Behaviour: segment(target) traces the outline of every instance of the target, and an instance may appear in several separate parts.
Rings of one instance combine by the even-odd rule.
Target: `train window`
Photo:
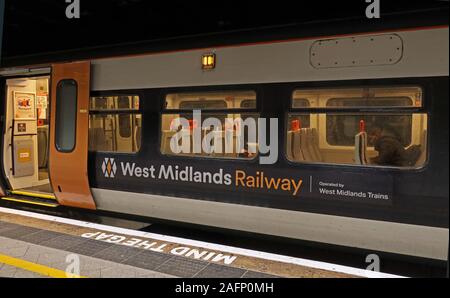
[[[292,103],[292,112],[288,114],[286,154],[288,159],[295,162],[312,163],[343,164],[370,166],[385,166],[407,168],[416,168],[425,165],[427,154],[427,140],[428,118],[426,113],[418,112],[418,108],[422,107],[422,89],[417,87],[391,87],[387,88],[370,88],[299,90],[295,91]],[[307,99],[310,105],[296,103],[295,97]],[[313,112],[316,107],[330,109],[330,112]]]
[[[93,111],[112,110],[110,111],[121,110],[139,110],[139,96],[126,96],[122,95],[120,96],[110,96],[96,97],[92,97],[90,101],[90,110]]]
[[[167,94],[165,102],[165,109],[168,110],[196,109],[205,110],[240,109],[256,108],[256,93],[253,91],[231,91],[223,92],[211,91],[213,92],[185,93]]]
[[[370,131],[374,127],[383,123],[389,123],[390,128],[394,131],[400,143],[405,147],[410,145],[412,140],[412,121],[413,119],[411,114],[390,116],[392,115],[384,115],[374,114],[370,115],[366,114],[362,115],[347,115],[327,115],[326,120],[326,139],[327,143],[333,146],[352,146],[354,143],[355,134],[359,133],[359,125],[360,121],[364,121],[367,131]],[[368,146],[374,146],[373,139],[368,139]]]
[[[122,96],[92,97],[90,101],[89,136],[89,151],[111,152],[126,153],[134,153],[139,151],[141,146],[142,116],[139,112],[139,96]]]
[[[166,95],[166,106],[161,118],[161,153],[167,155],[193,156],[215,158],[231,158],[252,159],[257,156],[258,148],[257,137],[253,131],[257,131],[257,119],[259,115],[256,110],[256,93],[252,91],[215,91],[209,92],[170,94]],[[201,112],[201,119],[194,117],[194,110]]]
[[[393,88],[381,87],[371,87],[367,88],[345,88],[327,89],[305,90],[298,90],[294,91],[292,102],[292,108],[302,108],[306,107],[317,108],[328,108],[332,109],[341,108],[371,108],[375,107],[382,108],[391,108],[422,107],[422,90],[418,87],[397,87]],[[309,104],[304,104],[306,99]]]
[[[55,126],[56,130],[55,142],[58,151],[65,152],[69,152],[73,150],[75,146],[76,136],[76,127],[77,105],[77,84],[75,80],[63,80],[58,83],[57,87],[56,110]]]

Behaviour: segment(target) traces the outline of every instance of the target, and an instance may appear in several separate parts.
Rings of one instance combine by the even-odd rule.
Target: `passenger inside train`
[[[376,165],[399,166],[407,166],[414,165],[419,158],[421,153],[420,145],[413,145],[406,149],[402,145],[395,129],[387,123],[376,123],[369,135],[372,144],[374,144],[374,148],[379,154],[375,157],[371,158],[371,163]]]

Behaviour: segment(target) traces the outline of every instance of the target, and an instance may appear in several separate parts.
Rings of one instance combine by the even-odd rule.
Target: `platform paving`
[[[73,261],[73,253],[61,250],[3,237],[0,237],[0,255],[4,255],[51,268],[69,272],[70,273],[77,273],[81,276],[95,278],[107,278],[111,277],[118,278],[158,278],[177,277],[172,275],[113,262],[78,254],[76,257],[79,258],[79,272],[70,270],[70,266]],[[0,263],[0,277],[32,278],[39,277],[50,277],[44,275],[28,271],[9,265]]]
[[[286,277],[353,277],[348,274],[330,271],[242,255],[230,255],[234,261],[227,263],[224,258],[215,258],[219,256],[224,256],[226,252],[217,251],[211,252],[214,257],[195,257],[195,254],[182,254],[183,251],[202,253],[205,248],[191,247],[173,242],[167,241],[162,245],[158,240],[125,234],[113,234],[109,232],[87,227],[51,221],[19,215],[0,212],[0,277],[39,277],[35,272],[25,272],[20,268],[15,268],[9,264],[1,264],[1,255],[59,270],[64,273],[71,264],[74,258],[79,259],[79,275],[83,277],[97,278],[101,277],[105,278],[154,277],[160,278],[169,277],[194,278],[263,278]],[[120,244],[109,241],[113,239],[120,239],[120,236],[128,241]],[[142,243],[142,245],[122,245],[131,242]],[[85,234],[99,235],[89,238]]]
[[[79,275],[86,277],[112,277],[116,278],[153,277],[161,278],[168,277],[182,277],[186,278],[197,277],[220,277],[241,278],[247,273],[247,277],[259,276],[257,272],[213,264],[205,261],[196,260],[155,252],[78,237],[57,232],[44,230],[0,221],[0,254],[60,270],[65,271],[71,263],[66,259],[74,255],[79,258],[80,268]],[[0,269],[0,277],[38,277],[38,274],[30,272],[4,264]],[[277,277],[272,275],[263,275],[260,277]]]

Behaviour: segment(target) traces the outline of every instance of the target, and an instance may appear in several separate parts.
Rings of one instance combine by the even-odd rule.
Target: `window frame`
[[[262,94],[261,87],[256,85],[228,85],[226,86],[189,87],[168,88],[161,91],[160,96],[161,107],[159,111],[158,143],[158,147],[157,151],[160,157],[180,159],[187,159],[211,161],[229,161],[249,163],[257,162],[259,155],[258,153],[252,158],[212,157],[201,155],[164,154],[161,149],[162,143],[162,130],[163,116],[166,115],[193,113],[193,109],[166,109],[166,100],[167,96],[172,94],[193,93],[200,93],[221,92],[225,93],[230,92],[253,92],[255,96],[256,104],[255,108],[210,109],[202,110],[202,115],[205,114],[211,115],[212,114],[258,114],[259,118],[261,115]]]
[[[287,108],[284,114],[284,123],[285,127],[284,131],[283,152],[282,156],[287,163],[294,166],[308,166],[345,167],[360,169],[381,169],[408,172],[413,172],[422,171],[428,167],[430,155],[430,114],[428,110],[429,100],[427,97],[427,89],[425,85],[419,82],[410,84],[380,83],[355,85],[355,83],[342,86],[342,82],[332,82],[327,85],[323,84],[317,85],[303,85],[297,84],[291,87],[290,90]],[[364,165],[336,163],[322,162],[312,162],[296,161],[290,160],[287,154],[287,138],[290,125],[289,118],[292,114],[309,115],[313,114],[320,115],[318,114],[349,115],[358,114],[403,115],[426,114],[427,133],[426,152],[426,158],[424,163],[417,167],[405,167],[374,165],[370,164]],[[345,90],[367,88],[419,88],[422,96],[420,106],[396,107],[346,107],[342,108],[328,107],[315,107],[293,108],[293,104],[295,92],[302,90],[318,90],[341,89]],[[354,148],[350,146],[336,146],[334,147]]]
[[[143,137],[143,118],[144,120],[142,105],[142,101],[143,95],[136,92],[127,92],[126,90],[119,92],[107,92],[91,93],[89,100],[90,102],[93,98],[102,97],[116,97],[125,96],[138,97],[139,109],[116,109],[112,110],[106,109],[101,109],[89,110],[89,122],[91,115],[110,115],[114,116],[125,115],[141,115],[141,145],[137,151],[133,152],[108,151],[95,151],[88,149],[89,152],[98,153],[103,153],[123,155],[137,155],[141,152],[143,145],[142,139]]]

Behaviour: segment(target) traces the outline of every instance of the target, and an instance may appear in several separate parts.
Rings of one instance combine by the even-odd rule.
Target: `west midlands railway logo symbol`
[[[102,171],[106,178],[114,178],[117,171],[117,166],[115,160],[112,158],[105,158],[102,164]]]

